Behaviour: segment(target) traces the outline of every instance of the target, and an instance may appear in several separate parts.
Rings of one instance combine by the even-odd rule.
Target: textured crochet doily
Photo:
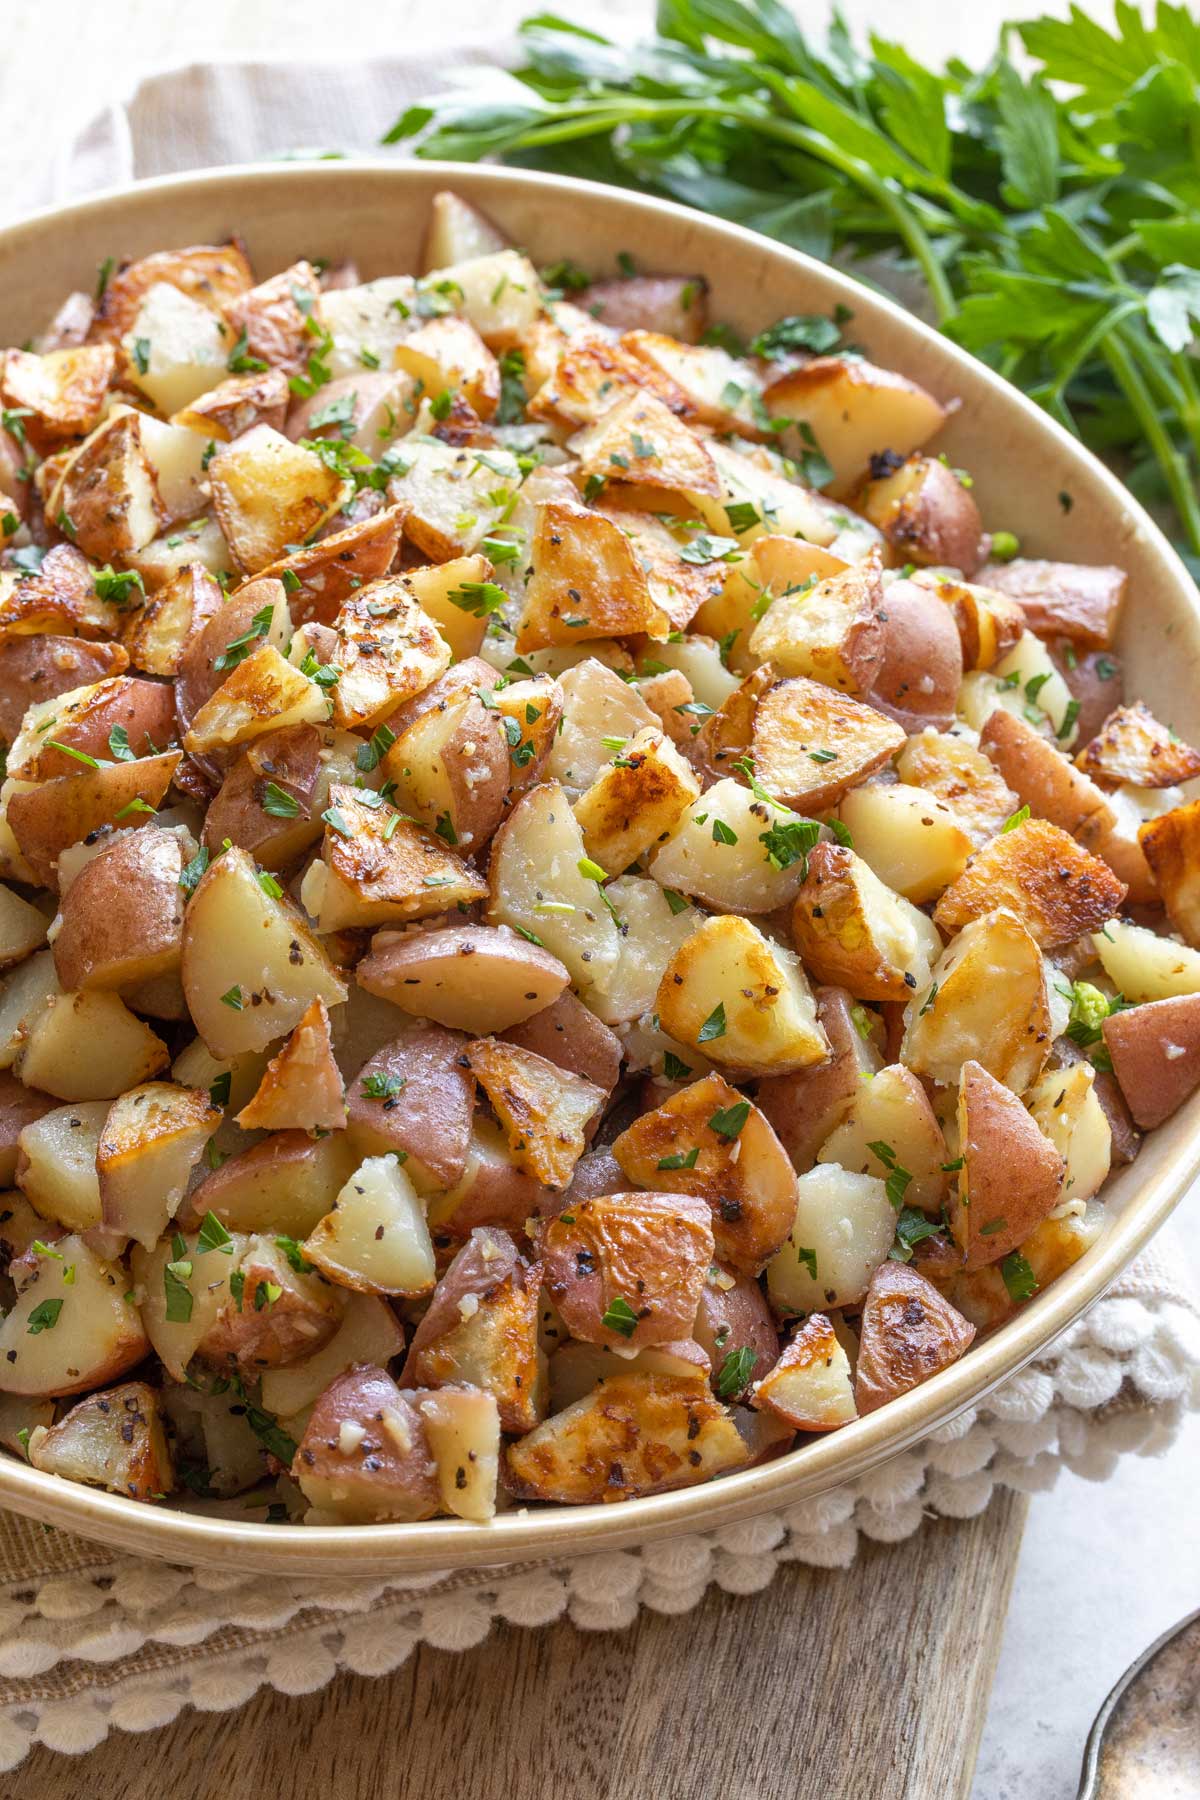
[[[1088,1479],[1104,1479],[1122,1454],[1155,1454],[1170,1444],[1186,1407],[1197,1403],[1200,1319],[1187,1300],[1167,1294],[1156,1262],[1143,1260],[1041,1359],[913,1449],[850,1484],[774,1514],[631,1551],[413,1580],[304,1581],[189,1568],[110,1555],[82,1540],[0,1514],[0,1770],[14,1768],[37,1742],[68,1754],[88,1751],[114,1729],[140,1732],[170,1723],[185,1706],[217,1712],[242,1706],[265,1684],[289,1695],[316,1691],[342,1670],[377,1676],[399,1667],[420,1643],[456,1652],[478,1645],[496,1621],[539,1627],[565,1614],[581,1629],[613,1629],[632,1623],[640,1607],[681,1614],[698,1604],[710,1584],[739,1595],[763,1589],[783,1562],[845,1568],[853,1561],[861,1537],[890,1542],[907,1537],[932,1513],[962,1519],[982,1511],[998,1485],[1030,1494],[1047,1490],[1064,1467]]]

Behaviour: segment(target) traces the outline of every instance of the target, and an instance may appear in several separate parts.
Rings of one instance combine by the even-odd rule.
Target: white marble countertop
[[[1195,1525],[1200,1469],[1200,1418],[1195,1417],[1162,1458],[1125,1460],[1111,1479],[1096,1486],[1064,1474],[1055,1489],[1032,1504],[975,1784],[975,1800],[1060,1800],[1074,1794],[1087,1727],[1114,1680],[1155,1636],[1200,1603],[1200,1536]],[[130,86],[134,72],[216,55],[307,54],[327,39],[327,0],[209,0],[204,8],[177,8],[157,0],[65,0],[65,6],[9,8],[0,83],[7,129],[0,147],[0,209],[5,215],[44,196],[49,159],[92,112]],[[1021,8],[1001,0],[909,0],[900,18],[891,0],[844,0],[843,9],[854,23],[902,34],[915,55],[988,54],[1000,20],[1022,12],[1067,11],[1064,3]],[[435,21],[418,0],[389,0],[389,5],[354,14],[351,54],[495,34],[535,8],[522,0],[440,0]],[[610,29],[620,21],[650,18],[650,0],[606,0],[596,11]],[[1177,1218],[1175,1241],[1184,1244],[1187,1224],[1200,1228],[1200,1196],[1192,1195]],[[794,8],[805,19],[822,17],[825,6],[800,0]],[[1186,1253],[1200,1292],[1200,1252]],[[1094,0],[1085,0],[1085,11],[1108,11]],[[563,0],[562,11],[587,12]]]

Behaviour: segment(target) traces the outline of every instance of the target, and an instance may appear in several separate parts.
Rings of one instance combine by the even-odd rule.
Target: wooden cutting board
[[[1005,1492],[975,1521],[929,1520],[918,1534],[894,1546],[867,1545],[849,1572],[786,1568],[763,1593],[739,1599],[712,1589],[699,1608],[676,1619],[644,1612],[627,1632],[579,1633],[566,1621],[538,1631],[501,1626],[475,1651],[456,1656],[423,1648],[392,1676],[375,1681],[345,1675],[316,1695],[292,1699],[268,1691],[235,1715],[187,1714],[166,1730],[135,1736],[116,1733],[92,1754],[69,1760],[40,1749],[0,1790],[18,1800],[54,1800],[85,1793],[89,1800],[127,1800],[132,1791],[178,1800],[217,1800],[282,1793],[294,1800],[931,1800],[968,1800],[1027,1508],[1026,1499]]]

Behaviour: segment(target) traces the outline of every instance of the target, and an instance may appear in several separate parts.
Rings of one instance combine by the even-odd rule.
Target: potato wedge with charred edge
[[[268,1064],[256,1093],[235,1117],[243,1130],[337,1130],[345,1127],[346,1117],[342,1078],[332,1053],[328,1012],[319,997],[311,1003],[280,1050]]]
[[[1096,734],[1075,757],[1076,765],[1089,777],[1114,785],[1125,783],[1148,788],[1168,787],[1185,782],[1200,774],[1200,753],[1180,740],[1170,727],[1160,723],[1141,701],[1111,711]]]
[[[132,1382],[93,1394],[78,1403],[50,1428],[38,1426],[29,1435],[27,1451],[30,1465],[44,1472],[143,1501],[160,1500],[176,1486],[172,1459],[161,1417],[159,1393],[142,1382]]]
[[[1112,1158],[1112,1132],[1106,1112],[1096,1092],[1097,1072],[1086,1059],[1066,1068],[1046,1070],[1024,1098],[1035,1122],[1062,1157],[1065,1165],[1061,1189],[1063,1202],[1088,1201],[1098,1192],[1109,1174]]]
[[[301,1361],[263,1371],[260,1390],[263,1408],[279,1417],[290,1418],[314,1404],[332,1381],[357,1364],[369,1362],[385,1368],[404,1348],[404,1330],[388,1302],[376,1296],[347,1292],[341,1321],[333,1337],[318,1350]]]
[[[977,849],[990,840],[1020,807],[1020,802],[985,754],[958,736],[927,729],[908,738],[895,759],[901,783],[919,788],[948,808],[959,828]],[[872,858],[860,844],[860,853]]]
[[[901,1064],[892,1064],[876,1071],[868,1082],[860,1082],[847,1114],[821,1146],[818,1161],[886,1179],[896,1170],[904,1204],[937,1215],[948,1187],[944,1166],[949,1155],[942,1129],[919,1079]]]
[[[420,1188],[451,1188],[463,1175],[470,1139],[476,1087],[462,1056],[467,1042],[462,1036],[433,1025],[397,1020],[401,1031],[372,1055],[348,1083],[346,1096],[348,1128],[351,1140],[363,1152],[396,1152]]]
[[[506,1451],[506,1485],[520,1498],[583,1504],[611,1501],[688,1486],[745,1464],[751,1455],[726,1408],[715,1399],[703,1374],[692,1377],[637,1373],[613,1376],[589,1395],[551,1417]]]
[[[768,939],[747,920],[728,915],[708,919],[678,950],[662,976],[656,1006],[665,1031],[723,1067],[765,1074],[782,1073],[824,1061],[830,1051],[800,962],[793,953]]]
[[[671,832],[684,810],[698,798],[701,788],[686,761],[660,731],[648,730],[630,740],[575,804],[575,816],[583,832],[586,854],[612,874],[619,874]]]
[[[65,1230],[83,1233],[101,1224],[101,1202],[97,1171],[97,1151],[108,1114],[108,1101],[100,1100],[48,1108],[27,1123],[18,1137],[15,1172],[18,1186],[40,1218],[60,1225]]]
[[[357,1155],[342,1132],[314,1140],[305,1131],[274,1132],[227,1159],[191,1193],[187,1206],[197,1223],[210,1211],[233,1233],[276,1232],[302,1240],[328,1211],[356,1165]]]
[[[1000,1260],[1019,1245],[1063,1197],[1064,1159],[1018,1098],[975,1061],[966,1061],[961,1072],[958,1105],[958,1128],[963,1164],[949,1211],[949,1231],[965,1255],[967,1270]]]
[[[1104,649],[1112,643],[1127,587],[1127,573],[1113,566],[1075,564],[1020,558],[1006,564],[989,563],[981,572],[980,581],[1016,601],[1022,610],[1027,628],[1044,638],[1064,637],[1083,649]]]
[[[904,729],[878,711],[818,682],[798,675],[773,687],[760,701],[754,722],[753,755],[757,777],[775,800],[813,811],[834,805],[841,795],[887,763],[905,741]]]
[[[1200,992],[1153,1001],[1112,1015],[1101,1023],[1101,1031],[1122,1093],[1137,1124],[1145,1130],[1154,1129],[1175,1113],[1200,1085]]]
[[[153,1081],[123,1093],[113,1102],[98,1143],[96,1161],[103,1224],[114,1233],[133,1238],[151,1250],[175,1214],[191,1174],[221,1118],[221,1111],[205,1090]]]
[[[476,612],[458,601],[469,600],[494,574],[492,565],[486,556],[475,554],[407,571],[406,579],[414,597],[452,652],[457,664],[478,654],[487,633],[488,617],[482,606]]]
[[[952,810],[923,789],[887,779],[862,783],[842,796],[838,809],[841,820],[853,839],[855,852],[883,883],[917,907],[933,900],[962,875],[973,844]]]
[[[484,1524],[495,1515],[501,1446],[500,1422],[495,1397],[473,1386],[450,1386],[415,1396],[413,1403],[423,1421],[436,1467],[443,1512]]]
[[[804,590],[785,594],[772,602],[751,635],[750,648],[755,658],[771,661],[784,676],[804,676],[849,695],[864,695],[873,687],[883,662],[883,628],[879,615],[883,595],[878,558],[871,557]]]
[[[22,854],[41,885],[56,887],[58,858],[61,852],[105,825],[125,829],[139,825],[160,805],[182,757],[178,750],[160,755],[88,769],[76,775],[58,777],[31,788],[18,787],[8,795],[6,818]]]
[[[889,449],[901,458],[920,448],[943,424],[947,412],[925,389],[901,375],[859,358],[852,360],[833,355],[815,357],[802,364],[785,368],[763,393],[768,414],[806,424],[834,472],[832,491],[844,495],[867,469],[874,454]]]
[[[931,595],[951,615],[959,637],[963,669],[970,671],[988,671],[1018,643],[1026,629],[1024,614],[1017,603],[994,589],[970,582],[953,580],[939,573],[921,573],[909,585]]]
[[[333,624],[337,635],[336,662],[342,673],[333,692],[335,723],[356,730],[373,724],[425,688],[448,668],[451,658],[450,649],[400,578],[386,578],[361,589],[342,605]]]
[[[282,369],[267,369],[246,374],[230,376],[188,402],[172,416],[171,423],[205,434],[209,441],[228,442],[262,423],[282,433],[290,400],[287,376]]]
[[[514,1159],[528,1173],[548,1186],[565,1187],[586,1144],[587,1127],[607,1099],[606,1092],[531,1051],[495,1038],[473,1040],[464,1050],[471,1069],[506,1132]]]
[[[589,330],[564,343],[550,376],[529,398],[526,409],[528,419],[570,423],[581,426],[598,421],[620,397],[640,399],[649,392],[664,402],[672,414],[684,419],[694,411],[682,389],[665,373],[633,355],[627,348]]]
[[[1200,801],[1194,800],[1139,825],[1138,841],[1152,872],[1170,921],[1189,945],[1200,946]]]
[[[641,633],[664,639],[671,626],[665,611],[651,598],[648,582],[632,544],[612,519],[578,505],[553,500],[539,506],[530,549],[530,570],[525,589],[525,606],[516,632],[516,649],[523,654],[540,648]]]
[[[115,409],[70,456],[48,500],[47,511],[55,519],[65,514],[71,522],[73,543],[95,561],[110,564],[147,546],[167,520],[153,472],[142,443],[140,414],[126,408]]]
[[[247,641],[253,646],[261,643],[283,651],[292,632],[284,585],[272,578],[257,578],[242,584],[227,601],[221,599],[219,587],[215,601],[207,584],[199,581],[193,591],[193,609],[189,634],[182,647],[175,684],[176,708],[180,725],[185,731],[205,704],[220,687],[232,662]]]
[[[196,889],[185,914],[181,972],[191,1018],[211,1052],[219,1057],[265,1048],[274,1039],[292,1030],[315,998],[332,1007],[346,1000],[345,984],[295,908],[265,890],[249,857],[235,845],[211,864]]]
[[[956,700],[963,673],[963,659],[958,632],[942,601],[915,583],[901,580],[891,584],[878,611],[883,625],[882,659],[867,701],[910,733],[928,726],[945,728],[954,721]]]
[[[265,734],[301,724],[324,724],[330,708],[325,690],[289,663],[273,645],[261,644],[235,666],[195,714],[184,736],[185,749],[196,755],[229,749]]]
[[[768,1077],[758,1084],[756,1101],[781,1141],[795,1168],[802,1173],[812,1166],[822,1145],[849,1111],[866,1077],[879,1069],[882,1060],[872,1040],[871,1020],[876,1016],[857,1006],[843,988],[824,986],[815,989],[816,1015],[832,1049],[828,1060],[786,1075]]]
[[[596,513],[616,525],[628,540],[644,576],[651,602],[665,614],[672,629],[680,632],[691,623],[701,606],[719,596],[724,587],[729,567],[719,554],[700,557],[706,543],[702,535],[695,535],[696,519],[680,520],[672,526],[667,515],[657,516],[648,509],[656,504],[655,490],[611,489],[607,499],[595,507]],[[714,510],[716,503],[710,501],[689,511]],[[686,529],[694,534],[686,544],[678,534]]]
[[[301,900],[324,934],[344,928],[410,921],[438,915],[458,905],[467,905],[487,897],[489,885],[438,837],[384,805],[368,806],[361,790],[335,783],[330,790],[322,861],[312,863],[304,879]]]
[[[42,355],[13,348],[4,353],[0,373],[0,392],[5,408],[20,412],[25,432],[36,451],[45,456],[65,441],[85,436],[99,423],[104,401],[116,369],[116,354],[111,345],[87,345],[50,351]]]
[[[935,966],[930,985],[916,993],[906,1009],[901,1059],[915,1072],[941,1084],[957,1083],[964,1063],[972,1059],[1016,1093],[1024,1092],[1044,1066],[1051,1049],[1051,1022],[1043,958],[1034,938],[1018,919],[1001,909],[968,922]]]
[[[450,925],[417,933],[377,932],[369,952],[355,968],[359,985],[410,1013],[453,1028],[498,1034],[551,1006],[569,984],[569,970],[541,946],[530,944],[504,926]]]
[[[76,990],[52,996],[45,1008],[29,1021],[13,1067],[22,1081],[64,1100],[110,1099],[157,1074],[169,1062],[169,1053],[163,1041],[113,993]]]
[[[178,673],[186,645],[225,602],[220,586],[206,568],[194,562],[179,570],[166,584],[148,596],[145,604],[130,616],[122,627],[122,642],[134,667],[151,675],[173,677]]]
[[[49,1251],[29,1250],[8,1267],[17,1291],[16,1301],[0,1325],[0,1391],[31,1396],[62,1396],[85,1392],[115,1380],[143,1359],[149,1346],[138,1312],[128,1294],[129,1279],[121,1265],[104,1261],[77,1235],[59,1237]]]
[[[387,1521],[410,1522],[432,1517],[441,1502],[437,1468],[421,1416],[382,1368],[359,1365],[336,1378],[316,1403],[290,1470],[310,1504],[311,1523],[362,1524]]]
[[[795,1215],[795,1173],[780,1142],[761,1111],[715,1073],[670,1096],[659,1109],[641,1114],[614,1142],[611,1151],[630,1182],[644,1188],[691,1194],[703,1199],[710,1207],[717,1259],[739,1274],[756,1275],[784,1241]]]
[[[817,843],[808,855],[806,877],[796,897],[791,916],[793,941],[808,971],[823,982],[843,986],[858,999],[905,1002],[915,990],[928,984],[930,967],[941,956],[942,942],[934,925],[916,907],[886,886],[856,852],[832,843]]]
[[[701,1198],[680,1192],[640,1193],[623,1192],[580,1201],[544,1224],[538,1239],[545,1285],[571,1336],[586,1342],[635,1348],[685,1338],[690,1331],[715,1245],[709,1207]]]
[[[330,1211],[312,1230],[302,1245],[303,1255],[333,1283],[362,1293],[420,1296],[433,1290],[436,1263],[423,1207],[411,1180],[394,1153],[366,1159],[342,1187]]]
[[[36,701],[46,701],[73,690],[121,674],[128,665],[129,657],[121,644],[93,643],[83,638],[53,635],[54,627],[50,623],[44,635],[4,635],[4,606],[0,599],[0,736],[10,745],[17,736],[26,710]]]
[[[1082,848],[1068,833],[1042,819],[1029,819],[997,836],[969,859],[964,871],[939,900],[933,914],[935,924],[951,936],[969,921],[1002,906],[1022,921],[1043,950],[1068,943],[1084,932],[1097,929],[1120,908],[1126,887],[1102,860]]]
[[[203,841],[212,856],[218,855],[227,839],[247,851],[261,867],[277,871],[290,864],[323,834],[323,815],[333,782],[353,783],[361,741],[352,735],[303,724],[267,732],[248,743],[228,770],[204,817]]]
[[[399,548],[401,525],[398,508],[387,509],[322,537],[316,543],[291,550],[281,561],[268,565],[261,574],[282,579],[289,590],[289,610],[296,626],[315,621],[333,625],[342,606],[364,587],[387,576]],[[289,576],[300,584],[296,588]]]
[[[1006,783],[1035,814],[1069,832],[1088,848],[1096,849],[1118,823],[1106,795],[1030,725],[999,708],[990,715],[980,734],[980,747],[992,760]]]
[[[776,674],[770,663],[764,663],[748,673],[718,709],[703,721],[691,747],[692,759],[718,776],[740,773],[737,766],[751,756],[755,719],[760,701],[776,683]]]
[[[867,1293],[860,1325],[860,1344],[855,1383],[855,1400],[861,1416],[919,1385],[958,1359],[975,1339],[975,1329],[929,1281],[909,1265],[886,1260],[877,1269]]]
[[[258,425],[220,449],[212,459],[207,470],[218,524],[240,568],[250,575],[257,574],[286,555],[286,545],[305,541],[340,508],[346,493],[346,483],[313,452],[293,443],[268,425]]]
[[[871,458],[870,477],[855,494],[855,506],[882,531],[898,563],[949,566],[970,575],[979,564],[983,526],[978,507],[968,487],[943,459],[915,454],[903,459],[885,453]]]
[[[628,485],[684,495],[693,506],[702,497],[719,502],[722,491],[720,479],[704,444],[656,394],[645,389],[619,396],[595,421],[586,425],[568,441],[584,478],[597,474],[614,487]]]
[[[851,1364],[827,1317],[816,1312],[800,1324],[773,1368],[754,1384],[750,1405],[773,1413],[797,1430],[810,1432],[830,1430],[850,1422],[857,1417]]]
[[[437,1388],[464,1382],[494,1396],[503,1431],[521,1433],[531,1430],[545,1415],[547,1396],[546,1359],[538,1343],[540,1265],[525,1262],[508,1233],[491,1227],[475,1229],[442,1275],[429,1307],[413,1336],[401,1376],[406,1385]]]

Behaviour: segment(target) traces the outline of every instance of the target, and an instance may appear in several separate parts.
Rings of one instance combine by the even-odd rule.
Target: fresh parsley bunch
[[[1186,6],[1160,3],[1152,23],[1128,0],[1118,0],[1111,32],[1081,12],[1006,26],[986,68],[952,62],[940,73],[917,63],[901,45],[874,35],[862,53],[837,15],[823,42],[811,40],[780,0],[660,0],[655,39],[630,49],[547,13],[523,24],[524,63],[496,101],[462,92],[410,107],[386,141],[418,137],[418,155],[468,161],[488,157],[652,191],[749,226],[824,259],[839,250],[892,253],[921,274],[940,326],[1019,385],[1094,449],[1115,457],[1140,498],[1172,505],[1192,567],[1200,572],[1200,396],[1191,334],[1200,311],[1200,25]],[[1033,70],[1026,80],[1013,65],[1018,42]]]

